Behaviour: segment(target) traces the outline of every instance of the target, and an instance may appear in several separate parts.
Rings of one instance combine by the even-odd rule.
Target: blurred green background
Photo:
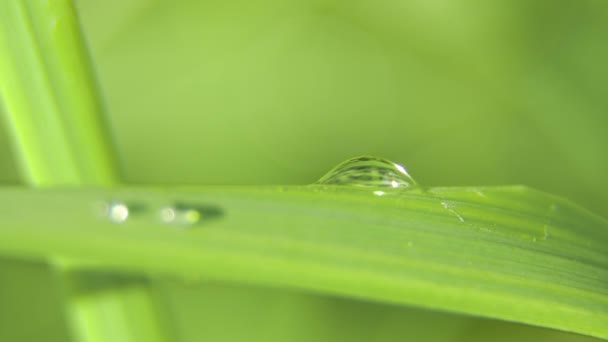
[[[420,182],[429,185],[476,185],[523,184],[570,198],[603,215],[608,215],[607,152],[608,105],[605,82],[608,77],[608,5],[603,1],[520,1],[440,0],[408,1],[380,0],[236,1],[76,0],[76,4],[99,80],[128,183],[207,184],[300,184],[312,182],[336,163],[360,154],[376,154],[403,163]],[[6,183],[17,179],[5,141],[1,141],[2,178]]]
[[[608,133],[608,97],[605,93],[608,76],[608,2],[598,1],[364,0],[236,1],[76,0],[76,4],[97,75],[127,183],[234,185],[311,183],[341,160],[364,154],[380,155],[404,164],[421,184],[446,186],[522,184],[566,197],[600,214],[608,217]],[[239,290],[242,301],[230,305],[232,287],[206,287],[202,290],[175,288],[166,291],[171,305],[185,339],[195,340],[198,317],[217,317],[204,311],[207,300],[223,301],[219,307],[270,307],[283,330],[267,329],[279,336],[309,329],[330,341],[333,332],[353,329],[354,336],[365,336],[356,323],[389,316],[378,323],[396,334],[401,329],[399,315],[422,317],[428,313],[335,299],[328,299],[261,289]],[[0,183],[20,183],[6,128],[0,127]],[[471,336],[457,316],[446,316],[447,323],[436,324],[460,331],[452,336]],[[301,322],[296,319],[321,313],[332,319],[345,316],[343,323]],[[487,323],[473,334],[488,337],[493,323]],[[29,266],[33,275],[19,273],[24,277],[45,277],[36,266]],[[513,334],[526,329],[506,325]],[[7,266],[1,272],[16,272]]]
[[[106,2],[81,0],[77,3],[121,154],[127,181],[141,183],[242,184],[299,184],[312,182],[336,163],[360,154],[377,154],[405,164],[421,183],[431,185],[474,185],[523,184],[565,196],[607,216],[608,212],[608,152],[608,99],[605,95],[608,76],[608,6],[605,1],[484,1],[476,0],[364,1],[122,1]]]

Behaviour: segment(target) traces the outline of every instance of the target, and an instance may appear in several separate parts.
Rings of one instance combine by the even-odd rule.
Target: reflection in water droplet
[[[111,221],[115,223],[123,223],[128,219],[129,215],[129,208],[125,203],[117,201],[113,201],[105,204],[105,214],[107,218]]]
[[[199,211],[192,209],[191,210],[187,210],[184,214],[184,220],[190,224],[193,224],[199,221],[201,215]]]
[[[408,188],[415,187],[417,184],[403,166],[378,157],[365,156],[348,160],[340,164],[329,172],[316,182],[316,184],[329,185],[343,185],[373,187],[402,188]],[[378,196],[384,195],[383,191],[375,191],[374,194]]]
[[[176,216],[175,209],[171,207],[169,207],[161,209],[160,216],[162,221],[167,223],[172,222],[174,221]]]

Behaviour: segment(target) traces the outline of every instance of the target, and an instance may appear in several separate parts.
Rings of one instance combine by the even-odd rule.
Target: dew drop
[[[128,206],[124,203],[119,201],[112,201],[104,205],[104,209],[105,215],[111,222],[118,223],[123,223],[128,219],[129,215],[129,210]]]
[[[364,156],[351,159],[343,162],[331,170],[315,183],[325,185],[341,185],[384,188],[410,188],[418,185],[402,165],[397,164],[385,159],[371,156]],[[384,195],[383,191],[377,191],[373,193],[378,196]]]
[[[161,209],[160,213],[160,217],[163,222],[168,224],[189,225],[195,224],[201,219],[201,213],[195,208],[189,208],[181,206],[169,206]]]
[[[219,217],[223,216],[223,212],[219,207],[205,205],[191,204],[181,202],[161,208],[160,213],[160,218],[163,223],[181,226],[190,226],[206,221],[219,218]]]
[[[174,221],[176,217],[176,213],[175,208],[170,207],[166,207],[160,210],[160,217],[162,221],[166,223],[170,223]]]

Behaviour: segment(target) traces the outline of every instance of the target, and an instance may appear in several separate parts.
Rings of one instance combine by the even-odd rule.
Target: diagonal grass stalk
[[[50,185],[115,184],[118,178],[115,156],[108,136],[94,77],[92,73],[86,48],[83,42],[74,8],[70,0],[54,0],[48,1],[29,0],[25,1],[0,1],[0,93],[7,113],[6,118],[25,180],[29,184],[40,186]]]

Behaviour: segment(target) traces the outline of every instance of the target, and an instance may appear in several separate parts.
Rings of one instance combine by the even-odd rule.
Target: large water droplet
[[[330,185],[342,185],[372,187],[399,188],[410,188],[418,185],[402,165],[397,164],[385,159],[371,156],[364,156],[351,159],[341,163],[318,180],[315,184]]]

